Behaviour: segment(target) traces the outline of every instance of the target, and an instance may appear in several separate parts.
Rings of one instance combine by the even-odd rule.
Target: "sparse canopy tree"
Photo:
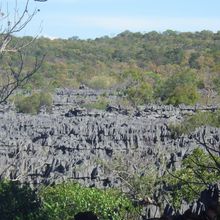
[[[29,4],[30,0],[26,0],[24,8],[20,11],[18,7],[18,2],[15,0],[14,3],[14,8],[5,1],[0,1],[0,103],[5,102],[9,97],[16,89],[21,87],[26,84],[29,79],[37,72],[41,65],[44,59],[44,56],[36,57],[34,62],[31,68],[25,68],[24,50],[36,39],[34,38],[27,42],[23,43],[15,41],[15,35],[25,29],[28,24],[30,23],[34,16],[38,13],[38,9],[34,9],[31,13],[29,9]]]

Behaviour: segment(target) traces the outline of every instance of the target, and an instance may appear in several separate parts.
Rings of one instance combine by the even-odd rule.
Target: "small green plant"
[[[219,76],[213,79],[213,81],[214,86],[215,90],[219,93],[217,94],[220,94],[220,81]]]
[[[25,97],[23,96],[16,96],[15,99],[15,105],[18,112],[25,113],[35,114],[39,113],[41,107],[44,106],[45,106],[47,111],[48,111],[51,109],[52,105],[52,97],[49,93],[45,93],[42,92],[38,93],[34,93],[33,95]]]
[[[64,183],[51,187],[46,187],[42,190],[40,194],[43,201],[45,211],[50,216],[49,219],[58,220],[62,219],[67,220],[72,220],[75,215],[80,212],[91,211],[97,215],[100,219],[105,220],[116,220],[129,219],[129,214],[134,213],[134,208],[130,200],[123,195],[119,192],[115,190],[111,189],[107,190],[102,190],[94,188],[89,188],[83,187],[76,183],[68,182],[70,183]]]
[[[113,156],[114,159],[110,162],[106,162],[105,160],[97,159],[97,163],[103,167],[105,173],[107,174],[112,173],[115,177],[120,180],[121,184],[120,187],[121,191],[125,192],[129,197],[136,201],[148,198],[152,198],[155,191],[158,179],[158,171],[155,165],[148,163],[139,162],[138,159],[132,156],[118,154]],[[161,157],[161,166],[163,166],[163,162]],[[139,169],[133,169],[135,165]],[[158,151],[158,155],[160,154]]]
[[[191,85],[183,85],[181,86],[177,86],[172,92],[169,97],[168,96],[165,102],[167,104],[171,104],[175,106],[176,106],[183,103],[187,105],[194,105],[199,98],[199,93],[198,95],[197,88],[195,86]]]
[[[124,72],[121,76],[124,81],[126,81],[127,87],[127,88],[123,90],[124,94],[123,94],[127,99],[130,103],[130,104],[134,106],[146,104],[152,102],[154,94],[154,88],[156,84],[159,84],[160,80],[159,76],[152,72],[144,72],[139,70],[133,69]]]

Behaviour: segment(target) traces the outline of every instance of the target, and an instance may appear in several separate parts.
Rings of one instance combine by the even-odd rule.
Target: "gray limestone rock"
[[[154,164],[161,175],[163,174],[166,169],[175,169],[180,167],[182,158],[196,147],[198,143],[195,139],[203,141],[204,136],[209,144],[219,146],[220,129],[208,127],[204,127],[196,130],[194,134],[182,136],[174,139],[168,127],[171,122],[181,121],[185,114],[193,114],[196,109],[209,111],[213,111],[219,107],[189,107],[183,106],[179,107],[150,105],[136,109],[125,109],[118,106],[108,105],[106,111],[94,110],[88,110],[78,107],[78,104],[83,101],[94,100],[99,96],[105,92],[112,99],[118,99],[111,91],[96,91],[88,89],[72,90],[57,90],[54,99],[53,111],[49,114],[28,115],[16,113],[13,106],[0,106],[0,171],[1,177],[5,177],[13,179],[18,179],[22,182],[28,181],[34,185],[42,183],[47,184],[57,183],[66,180],[76,180],[88,186],[109,187],[120,185],[120,181],[113,173],[106,169],[106,165],[112,164],[119,157],[129,160],[131,165],[130,170],[138,169],[139,164],[145,165]]]

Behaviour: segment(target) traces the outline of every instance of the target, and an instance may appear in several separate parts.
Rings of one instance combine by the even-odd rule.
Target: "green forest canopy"
[[[122,89],[135,104],[140,104],[154,100],[159,97],[164,103],[177,105],[181,103],[193,104],[201,99],[201,91],[205,90],[207,92],[206,99],[208,99],[212,91],[220,92],[220,31],[216,33],[206,30],[194,33],[188,32],[179,32],[168,30],[160,34],[154,31],[147,33],[134,33],[127,31],[123,32],[112,38],[106,36],[101,38],[82,40],[74,37],[67,39],[56,39],[52,40],[47,38],[41,37],[34,42],[26,51],[27,58],[26,62],[33,62],[35,56],[39,56],[46,53],[46,59],[39,73],[34,76],[31,83],[25,88],[50,88],[65,87],[76,88],[82,83],[93,88],[115,88]],[[15,38],[14,41],[29,42],[32,37],[24,37],[22,38]],[[133,99],[133,94],[138,94],[139,100]],[[204,103],[210,100],[203,100]]]

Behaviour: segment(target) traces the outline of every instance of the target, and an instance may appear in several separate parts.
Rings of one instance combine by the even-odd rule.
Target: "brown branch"
[[[220,169],[218,167],[214,166],[199,164],[201,163],[197,162],[191,158],[189,159],[196,165],[202,168],[216,170],[219,172],[220,172]]]
[[[217,168],[220,169],[220,164],[215,157],[212,152],[219,153],[219,151],[209,147],[205,140],[205,135],[203,134],[202,136],[203,142],[199,140],[199,139],[195,137],[195,139],[199,144],[205,148],[209,155],[216,165]]]
[[[12,48],[7,48],[10,43],[12,39],[12,34],[18,33],[19,32],[24,29],[37,13],[38,12],[36,9],[30,14],[28,14],[29,0],[27,0],[26,3],[26,4],[21,14],[17,20],[15,20],[12,26],[8,25],[4,30],[3,26],[1,27],[2,33],[3,38],[1,43],[0,44],[0,54],[4,53],[5,52],[16,52],[27,46],[28,45],[24,45],[17,48],[16,47]],[[11,23],[9,19],[9,13],[3,18],[8,18],[8,22],[6,23],[10,24]],[[27,19],[26,17],[27,14]]]
[[[24,86],[27,82],[39,69],[42,65],[43,62],[45,58],[45,55],[42,56],[41,59],[35,58],[35,62],[34,66],[31,71],[24,74],[23,75],[24,63],[23,56],[21,52],[19,50],[20,64],[20,65],[17,71],[10,65],[10,75],[11,75],[13,79],[12,81],[8,81],[0,90],[0,104],[5,102],[12,94],[17,88]],[[9,74],[8,72],[7,77]],[[9,78],[8,80],[10,80]]]

